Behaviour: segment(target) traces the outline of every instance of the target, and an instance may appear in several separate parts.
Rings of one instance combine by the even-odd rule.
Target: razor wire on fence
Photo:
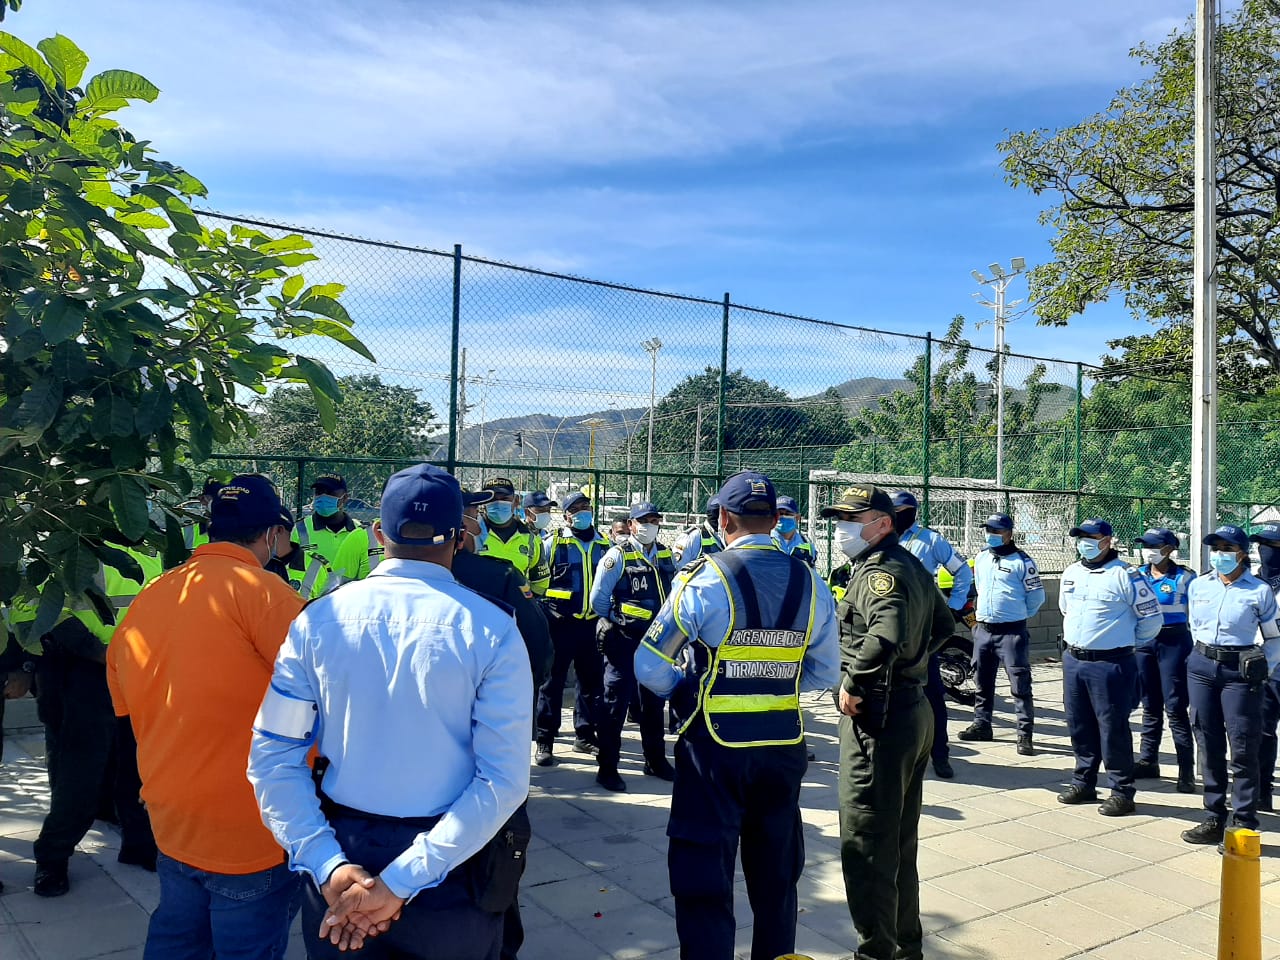
[[[694,522],[724,477],[743,468],[762,470],[798,502],[821,556],[827,556],[831,536],[818,511],[846,483],[859,480],[912,489],[921,496],[923,517],[967,553],[980,549],[979,526],[992,511],[1014,515],[1017,535],[1051,573],[1074,559],[1066,530],[1085,516],[1106,516],[1125,543],[1151,525],[1188,530],[1191,441],[1189,383],[1071,362],[988,350],[961,340],[954,320],[943,337],[907,335],[755,308],[720,299],[678,296],[508,264],[467,254],[370,241],[206,212],[206,218],[310,238],[327,278],[345,284],[342,301],[376,363],[319,340],[296,342],[297,352],[325,361],[345,388],[336,431],[323,431],[301,388],[280,387],[258,403],[258,433],[221,446],[207,469],[266,471],[301,508],[317,473],[342,472],[360,512],[373,517],[385,477],[407,463],[428,460],[448,466],[470,487],[495,474],[509,477],[520,490],[590,491],[603,517],[625,513],[633,502],[652,501],[676,523]],[[1251,397],[1220,396],[1219,519],[1247,526],[1279,518],[1280,420],[1256,419]]]

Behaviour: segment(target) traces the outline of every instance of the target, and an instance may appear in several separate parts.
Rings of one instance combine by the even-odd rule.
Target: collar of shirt
[[[205,556],[222,556],[241,562],[256,568],[262,568],[262,565],[252,551],[241,545],[223,541],[215,541],[198,546],[192,553],[192,557]]]
[[[395,576],[426,581],[456,582],[455,578],[450,570],[433,562],[400,558],[384,558],[375,569],[370,572],[369,577]]]
[[[753,547],[765,546],[777,549],[771,533],[765,533],[761,534],[750,534],[742,536],[736,539],[731,543],[725,546],[725,550],[755,546]]]

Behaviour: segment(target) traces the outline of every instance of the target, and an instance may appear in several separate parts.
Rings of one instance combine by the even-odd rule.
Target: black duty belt
[[[1110,662],[1122,660],[1134,654],[1134,647],[1129,647],[1093,650],[1073,647],[1068,648],[1073,657],[1081,661],[1106,661]]]
[[[320,796],[322,811],[329,820],[336,817],[349,818],[413,827],[424,831],[432,828],[441,820],[443,815],[424,817],[397,817],[378,814],[360,810],[338,803],[321,792]]]
[[[1223,663],[1234,665],[1238,665],[1240,653],[1252,650],[1254,645],[1229,647],[1223,647],[1206,645],[1197,641],[1194,646],[1195,651],[1208,659]]]

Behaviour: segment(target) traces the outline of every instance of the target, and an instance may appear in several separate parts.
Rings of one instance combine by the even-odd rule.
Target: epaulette
[[[709,562],[710,557],[706,554],[701,554],[680,570],[677,574],[687,580]]]

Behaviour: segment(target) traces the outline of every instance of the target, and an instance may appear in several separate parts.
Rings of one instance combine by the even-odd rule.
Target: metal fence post
[[[922,524],[927,526],[930,519],[930,472],[931,468],[930,457],[931,450],[930,443],[932,356],[933,337],[931,333],[927,333],[926,338],[923,386],[922,435]]]
[[[295,513],[300,511],[303,502],[303,498],[305,491],[305,479],[304,475],[306,460],[299,457],[296,461],[297,473],[295,491]]]
[[[460,344],[460,307],[461,285],[462,244],[454,244],[451,349],[449,441],[448,445],[447,468],[450,473],[456,472],[456,467],[459,439],[457,434],[458,412],[458,375]]]
[[[724,438],[726,423],[726,409],[728,366],[728,346],[730,315],[730,294],[726,292],[723,299],[721,353],[721,357],[717,425],[717,487],[724,481]]]
[[[1082,486],[1082,422],[1083,414],[1082,410],[1083,396],[1083,364],[1077,361],[1075,428],[1075,487],[1078,492]]]

